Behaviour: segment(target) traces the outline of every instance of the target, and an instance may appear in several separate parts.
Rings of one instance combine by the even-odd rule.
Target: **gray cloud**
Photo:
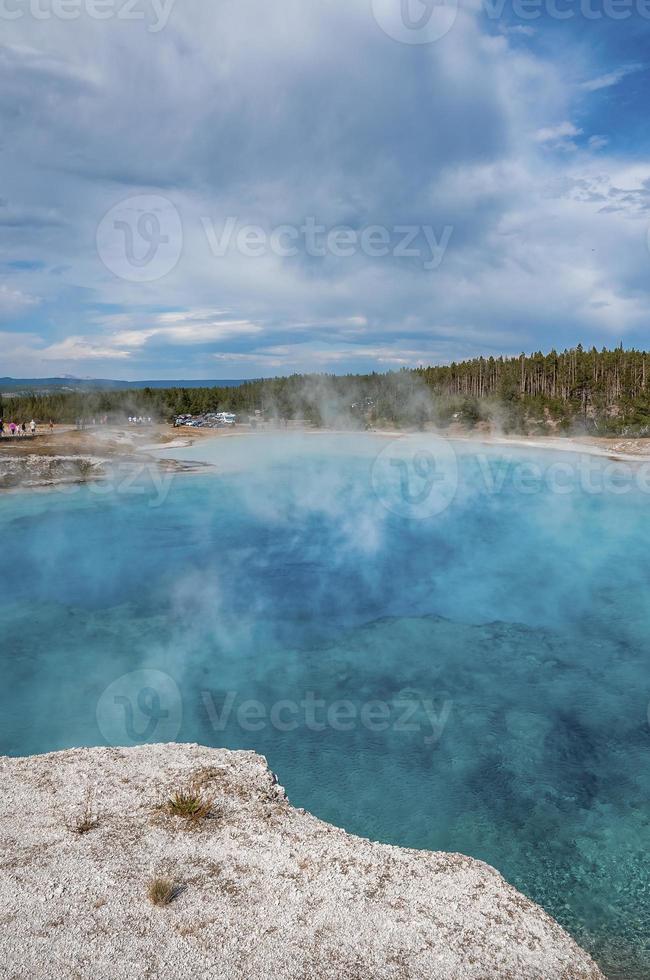
[[[0,112],[3,176],[0,216],[0,255],[7,294],[29,296],[30,302],[13,306],[13,330],[40,337],[25,344],[12,363],[31,371],[54,357],[65,367],[131,376],[178,373],[211,376],[216,366],[246,374],[310,367],[386,366],[554,343],[635,332],[644,323],[649,254],[631,218],[646,213],[650,167],[606,157],[604,127],[593,133],[573,115],[572,97],[581,101],[623,75],[594,69],[592,83],[567,81],[564,65],[533,53],[520,31],[514,49],[506,36],[488,36],[471,10],[461,9],[453,29],[437,43],[418,47],[396,43],[377,28],[366,0],[310,5],[289,0],[279,8],[257,0],[211,5],[178,0],[164,29],[152,34],[144,22],[19,20],[3,24],[5,46],[0,49]],[[373,257],[358,251],[349,257],[264,254],[254,259],[233,248],[217,258],[205,237],[204,218],[219,228],[230,215],[270,232],[280,224],[299,225],[310,217],[329,228],[412,225],[454,229],[440,266],[426,271],[421,258]],[[148,283],[120,279],[100,261],[95,244],[97,226],[108,210],[129,196],[156,193],[167,198],[182,218],[183,240],[178,262],[164,278]],[[224,329],[208,312],[217,310],[242,329]],[[557,152],[571,142],[572,154]]]

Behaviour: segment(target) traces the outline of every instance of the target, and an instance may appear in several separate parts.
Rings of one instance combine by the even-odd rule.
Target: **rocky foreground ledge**
[[[20,759],[2,758],[2,793],[0,799],[0,957],[2,975],[13,978],[92,978],[96,980],[128,978],[327,978],[373,978],[571,980],[603,978],[598,968],[552,918],[510,886],[489,865],[457,854],[421,852],[373,843],[348,834],[292,807],[260,755],[172,743],[127,749],[82,749]],[[166,800],[192,782],[210,803],[210,814],[194,821],[171,813]],[[151,880],[162,876],[176,884],[170,904],[154,906],[147,895]]]

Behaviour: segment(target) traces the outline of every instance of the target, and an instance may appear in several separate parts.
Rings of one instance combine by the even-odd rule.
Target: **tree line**
[[[74,423],[76,419],[107,415],[109,419],[123,421],[129,415],[151,416],[169,422],[179,415],[232,410],[245,422],[256,412],[268,420],[303,419],[314,425],[340,425],[359,428],[384,424],[402,426],[447,425],[455,421],[471,427],[485,420],[507,432],[567,432],[579,429],[604,434],[650,434],[650,353],[633,349],[585,349],[580,345],[568,350],[511,357],[480,357],[445,365],[361,375],[298,375],[249,381],[235,387],[143,389],[32,393],[0,399],[0,418]]]

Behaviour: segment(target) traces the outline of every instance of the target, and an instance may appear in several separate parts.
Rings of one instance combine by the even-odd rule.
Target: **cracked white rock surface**
[[[419,978],[433,980],[603,980],[595,964],[552,918],[514,889],[490,865],[456,854],[408,850],[362,840],[290,806],[261,755],[172,743],[125,749],[77,749],[40,756],[1,759],[3,788],[0,804],[0,975],[16,980],[186,978],[349,980],[375,978]],[[214,802],[213,817],[193,826],[159,808],[169,794],[198,775]],[[147,884],[154,875],[170,876],[181,889],[170,905],[156,908],[147,899]],[[94,792],[98,826],[81,836],[66,827],[77,814],[88,788]]]

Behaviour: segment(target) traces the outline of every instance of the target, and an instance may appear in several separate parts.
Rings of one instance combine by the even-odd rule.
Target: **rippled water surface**
[[[1,644],[0,751],[25,755],[78,745],[176,740],[255,749],[265,754],[295,803],[360,835],[413,847],[454,850],[484,859],[561,921],[613,977],[637,980],[650,976],[649,800],[650,496],[637,479],[618,483],[610,462],[531,452],[460,447],[457,490],[449,504],[423,517],[418,483],[428,481],[426,452],[372,465],[386,441],[373,437],[290,436],[208,440],[184,455],[214,461],[217,468],[155,486],[146,471],[135,486],[117,478],[110,487],[0,498]]]

